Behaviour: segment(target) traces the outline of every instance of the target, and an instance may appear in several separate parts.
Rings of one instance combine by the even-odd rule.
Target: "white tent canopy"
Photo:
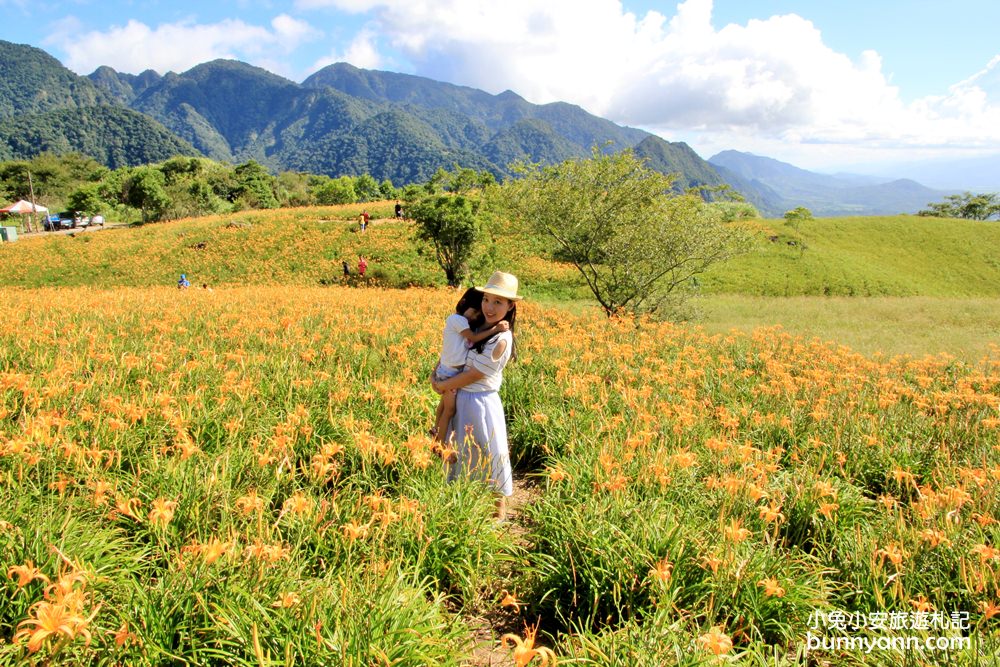
[[[33,212],[38,213],[48,213],[48,208],[37,204],[33,205],[29,202],[25,200],[20,200],[9,206],[0,209],[0,212],[14,213],[19,214],[29,214]]]

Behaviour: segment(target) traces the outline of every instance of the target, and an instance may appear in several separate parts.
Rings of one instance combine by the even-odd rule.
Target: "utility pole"
[[[26,230],[27,231],[37,231],[37,226],[35,218],[36,212],[36,207],[30,170],[27,170],[30,200],[32,207],[32,211],[30,217],[30,226],[34,229]]]

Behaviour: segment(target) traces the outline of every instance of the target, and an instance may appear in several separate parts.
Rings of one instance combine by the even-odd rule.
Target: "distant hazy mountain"
[[[893,165],[891,173],[907,177],[936,188],[977,192],[1000,192],[1000,155],[959,159],[928,161],[917,161],[904,164]]]
[[[735,151],[724,151],[709,159],[710,163],[741,179],[744,188],[733,186],[744,191],[749,188],[761,191],[747,194],[751,201],[767,192],[772,199],[776,195],[779,200],[769,202],[774,215],[773,206],[786,210],[804,205],[818,216],[864,215],[889,215],[901,213],[914,213],[926,207],[928,203],[940,200],[951,191],[928,188],[912,180],[902,179],[880,182],[856,176],[842,177],[814,173],[773,159]]]

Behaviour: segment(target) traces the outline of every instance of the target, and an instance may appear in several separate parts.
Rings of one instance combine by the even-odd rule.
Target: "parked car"
[[[47,231],[53,231],[65,229],[72,229],[90,226],[92,224],[99,224],[103,226],[104,222],[104,217],[99,215],[92,217],[86,216],[70,211],[48,216],[43,222],[43,228]]]
[[[59,213],[59,220],[58,224],[60,229],[68,229],[88,226],[90,223],[90,218],[71,211]]]

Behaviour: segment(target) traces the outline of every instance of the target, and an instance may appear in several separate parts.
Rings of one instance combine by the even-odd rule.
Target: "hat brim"
[[[514,301],[519,301],[525,297],[514,294],[511,294],[510,292],[489,287],[476,287],[477,290],[484,293],[502,297]]]

